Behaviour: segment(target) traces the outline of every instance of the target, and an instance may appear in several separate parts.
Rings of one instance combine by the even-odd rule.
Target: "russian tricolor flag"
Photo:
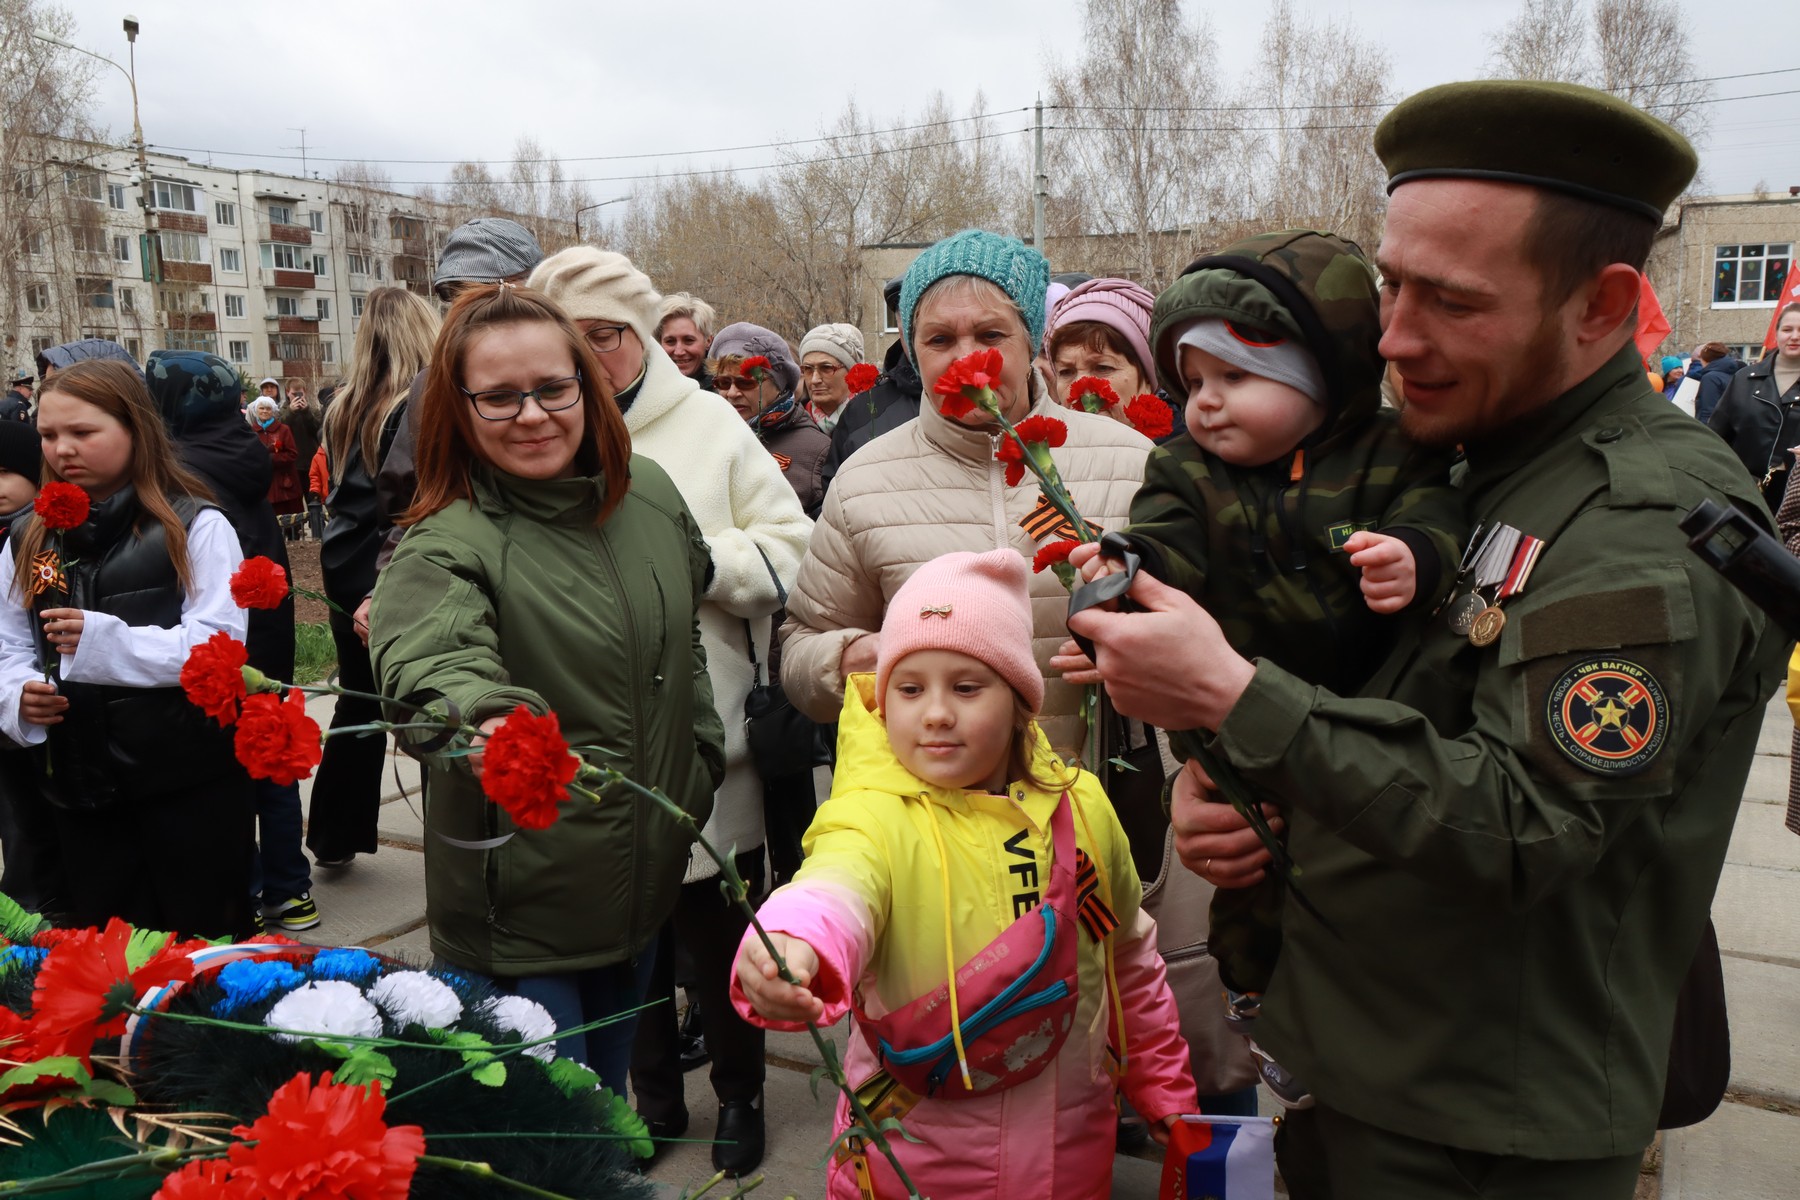
[[[1274,1122],[1268,1118],[1191,1116],[1183,1116],[1172,1132],[1166,1155],[1158,1200],[1273,1200],[1275,1163],[1273,1146]]]

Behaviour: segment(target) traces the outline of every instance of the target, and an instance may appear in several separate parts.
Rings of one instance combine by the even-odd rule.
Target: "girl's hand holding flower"
[[[47,726],[59,723],[63,720],[62,714],[68,707],[69,701],[56,693],[55,685],[39,680],[31,680],[23,685],[19,708],[21,720],[25,724]]]
[[[71,608],[57,608],[43,610],[45,634],[50,643],[64,656],[73,655],[77,650],[84,623],[83,610]]]
[[[800,987],[783,980],[766,947],[758,940],[750,940],[740,952],[735,971],[746,996],[759,1015],[769,1020],[792,1023],[817,1022],[824,1016],[824,1004],[804,986],[811,983],[819,968],[818,955],[807,942],[779,932],[769,931],[768,936]]]

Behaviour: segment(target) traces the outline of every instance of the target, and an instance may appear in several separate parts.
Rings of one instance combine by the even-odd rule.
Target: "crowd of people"
[[[1771,530],[1800,440],[1800,304],[1779,313],[1776,353],[1747,369],[1713,345],[1647,373],[1631,342],[1641,271],[1662,212],[1697,166],[1681,135],[1618,99],[1581,88],[1490,80],[1431,89],[1403,101],[1375,131],[1392,198],[1377,255],[1327,231],[1270,231],[1202,254],[1160,295],[1126,279],[1055,276],[1037,248],[979,229],[939,240],[887,287],[901,336],[876,365],[854,323],[823,323],[794,341],[658,285],[626,256],[581,244],[549,256],[512,220],[483,216],[452,232],[436,265],[437,306],[401,287],[370,292],[345,379],[327,396],[269,379],[248,399],[232,366],[202,352],[156,351],[142,371],[109,342],[54,347],[0,406],[0,580],[0,736],[5,892],[58,919],[233,937],[318,924],[310,875],[373,853],[386,742],[383,695],[494,732],[517,710],[556,714],[571,746],[672,798],[748,883],[787,978],[673,817],[627,799],[565,803],[548,829],[518,824],[483,794],[484,752],[434,757],[425,730],[393,735],[425,761],[427,919],[434,957],[548,1009],[569,1055],[634,1101],[659,1146],[688,1130],[682,1071],[710,1062],[717,1169],[745,1175],[764,1157],[764,1031],[853,1020],[846,1067],[868,1104],[909,1131],[891,1150],[928,1195],[1102,1196],[1117,1144],[1169,1135],[1184,1114],[1254,1116],[1259,1080],[1288,1111],[1276,1140],[1290,1196],[1629,1197],[1653,1131],[1709,1112],[1708,913],[1760,722],[1789,645],[1759,610],[1685,551],[1677,517],[1702,498],[1736,505]],[[252,780],[178,682],[188,651],[223,631],[271,678],[292,677],[293,605],[245,613],[230,592],[241,561],[317,537],[342,696],[303,827],[298,787]],[[840,1099],[826,1189],[841,1199],[906,1194]],[[1030,485],[1001,425],[1041,428],[1078,526]],[[92,513],[63,530],[32,503],[49,484],[82,488]],[[986,362],[984,408],[962,402],[972,354]]]

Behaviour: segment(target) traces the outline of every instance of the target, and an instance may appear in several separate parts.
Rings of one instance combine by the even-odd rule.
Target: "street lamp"
[[[154,213],[153,183],[148,169],[146,147],[141,126],[138,96],[135,79],[135,42],[141,26],[134,16],[128,15],[123,19],[123,31],[128,39],[130,68],[126,67],[103,55],[46,32],[34,31],[32,36],[37,40],[92,57],[114,67],[126,76],[130,87],[133,116],[133,138],[140,175],[141,197],[145,229],[144,247],[146,278],[150,284],[150,308],[152,328],[160,332],[160,318],[156,285],[160,280],[160,250],[157,240]]]
[[[575,230],[578,245],[583,241],[581,233],[581,216],[584,212],[629,200],[631,196],[615,198],[582,207],[577,210],[575,216]]]

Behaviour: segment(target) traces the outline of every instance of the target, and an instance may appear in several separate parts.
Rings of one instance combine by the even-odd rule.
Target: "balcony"
[[[204,236],[208,233],[208,222],[204,216],[166,211],[157,211],[156,216],[157,229],[173,232],[193,233]]]
[[[302,270],[273,269],[270,273],[274,280],[266,286],[281,289],[309,289],[316,286],[316,277],[310,269]]]
[[[162,279],[169,282],[209,284],[213,282],[213,273],[211,264],[178,262],[164,260],[162,264]]]
[[[262,218],[259,222],[259,237],[261,241],[311,246],[313,235],[310,227],[303,225],[274,223]]]
[[[178,331],[218,331],[217,315],[209,312],[182,313],[165,313],[168,329]]]

